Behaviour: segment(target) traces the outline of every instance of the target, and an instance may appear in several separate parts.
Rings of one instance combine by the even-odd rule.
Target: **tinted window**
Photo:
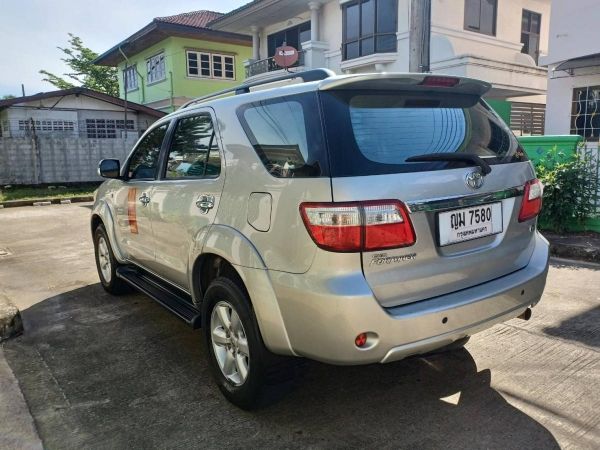
[[[238,111],[238,115],[244,129],[250,141],[269,173],[277,177],[307,177],[324,175],[327,166],[317,99],[315,93],[283,97],[277,99],[257,102],[242,106]]]
[[[210,115],[203,114],[197,116],[187,117],[179,120],[174,133],[168,157],[165,178],[201,177],[208,178],[215,178],[219,176],[221,168],[221,164],[217,140]]]
[[[159,157],[161,147],[168,127],[168,122],[149,132],[138,144],[129,161],[128,170],[127,175],[129,179],[151,179],[155,178]]]
[[[393,93],[322,92],[322,99],[331,163],[332,176],[354,176],[444,169],[457,166],[457,163],[406,163],[407,157],[431,153],[458,152],[476,154],[492,164],[508,163],[526,160],[526,156],[511,131],[487,106],[475,97],[426,94],[416,95]]]
[[[375,53],[396,52],[397,46],[397,10],[398,4],[397,0],[357,0],[343,5],[343,17],[344,29],[342,46],[344,59],[346,60]]]
[[[464,28],[468,30],[490,35],[495,35],[496,31],[496,16],[497,0],[465,0],[465,15]]]

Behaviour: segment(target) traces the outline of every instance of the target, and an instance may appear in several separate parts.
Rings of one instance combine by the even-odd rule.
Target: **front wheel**
[[[220,277],[211,283],[205,295],[203,309],[205,342],[212,374],[220,390],[229,401],[243,409],[253,409],[272,401],[272,394],[276,391],[272,386],[293,377],[285,377],[281,380],[281,375],[290,372],[282,368],[289,366],[289,359],[277,356],[268,351],[263,343],[251,305],[246,293],[235,283],[228,278]]]
[[[130,287],[121,279],[116,276],[116,271],[118,264],[115,258],[105,229],[103,225],[99,225],[94,232],[94,239],[95,257],[98,274],[102,285],[105,290],[111,294],[118,295],[132,291]]]

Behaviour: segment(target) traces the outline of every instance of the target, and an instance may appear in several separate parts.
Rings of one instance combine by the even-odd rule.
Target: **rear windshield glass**
[[[327,168],[327,160],[317,98],[317,94],[313,92],[305,94],[294,95],[250,103],[239,108],[237,113],[241,123],[251,143],[268,172],[273,176],[286,178],[295,177],[315,177],[328,175]]]
[[[406,159],[413,156],[437,153],[451,153],[460,152],[478,155],[491,164],[500,164],[528,160],[515,137],[505,124],[494,114],[486,104],[474,97],[453,95],[385,93],[377,92],[334,91],[321,93],[326,135],[330,153],[332,176],[355,176],[445,169],[466,166],[464,162],[443,162],[407,163]]]

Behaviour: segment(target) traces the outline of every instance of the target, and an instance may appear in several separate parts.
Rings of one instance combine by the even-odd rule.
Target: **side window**
[[[137,146],[129,162],[127,173],[128,179],[153,179],[156,175],[156,169],[158,164],[161,147],[168,127],[168,122],[154,129],[142,139]]]
[[[192,177],[197,178],[216,178],[220,175],[221,164],[215,131],[209,113],[180,119],[177,124],[169,152],[165,177],[167,179]]]

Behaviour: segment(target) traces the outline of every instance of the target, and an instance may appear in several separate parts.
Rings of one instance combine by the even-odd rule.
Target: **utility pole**
[[[410,22],[409,33],[409,72],[430,72],[430,47],[431,25],[431,0],[411,0]]]

